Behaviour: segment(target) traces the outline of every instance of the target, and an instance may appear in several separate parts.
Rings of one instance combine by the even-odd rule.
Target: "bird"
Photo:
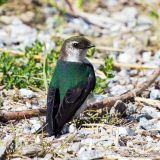
[[[94,90],[96,82],[95,72],[93,66],[86,58],[87,50],[96,46],[91,43],[88,39],[83,36],[74,36],[65,40],[62,46],[58,60],[52,77],[49,86],[47,97],[46,123],[46,129],[49,136],[57,136],[61,135],[61,132],[66,123],[68,123],[73,118],[75,114],[81,107],[89,94]]]

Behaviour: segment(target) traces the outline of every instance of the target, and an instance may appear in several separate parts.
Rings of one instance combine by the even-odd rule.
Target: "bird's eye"
[[[74,48],[78,47],[78,43],[73,43],[73,47],[76,47]]]

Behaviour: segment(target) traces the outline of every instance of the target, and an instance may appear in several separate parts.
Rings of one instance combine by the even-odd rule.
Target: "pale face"
[[[76,62],[80,62],[84,60],[87,52],[87,49],[81,49],[75,46],[79,45],[78,44],[78,42],[76,41],[72,41],[68,43],[67,42],[65,49],[66,54],[67,52],[67,56],[66,59],[65,57],[66,61]]]
[[[65,61],[76,62],[84,62],[86,54],[88,49],[94,47],[94,45],[88,40],[82,36],[73,36],[75,37],[71,37],[65,40],[62,46],[61,53],[60,57],[58,58]]]

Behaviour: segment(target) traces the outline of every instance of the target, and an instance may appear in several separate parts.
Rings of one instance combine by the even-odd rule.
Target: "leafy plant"
[[[103,79],[99,77],[96,78],[96,86],[94,92],[97,94],[103,93],[105,92],[105,88],[107,88],[108,84],[108,80],[114,77],[113,72],[113,58],[109,57],[108,56],[105,60],[105,65],[101,65],[100,68],[101,71],[105,74],[106,78],[104,79]]]
[[[47,91],[48,85],[48,84],[54,71],[55,66],[59,55],[59,51],[53,49],[48,53],[45,52],[45,44],[38,41],[37,41],[30,46],[25,48],[25,53],[22,57],[22,55],[12,55],[8,52],[4,52],[0,54],[0,85],[5,85],[7,89],[15,87],[20,88],[25,88],[33,86],[38,88],[43,89],[45,88]],[[108,57],[105,61],[105,65],[100,67],[100,70],[103,71],[106,76],[106,80],[99,77],[96,78],[96,84],[95,91],[93,91],[97,94],[104,93],[108,83],[107,84],[108,79],[113,77],[112,70],[112,66],[113,62],[112,58]],[[94,55],[95,50],[93,49],[88,52],[88,56],[91,57]],[[59,38],[55,41],[57,46],[61,46],[62,42]]]
[[[95,95],[96,94],[104,93],[105,88],[107,87],[107,83],[106,79],[101,79],[100,77],[96,77],[96,85],[94,91]]]
[[[83,10],[84,2],[84,0],[77,0],[76,3],[77,7],[82,10]]]
[[[150,15],[155,18],[158,19],[159,18],[159,14],[157,10],[156,9],[152,9],[150,12]]]
[[[6,88],[11,88],[15,87],[22,88],[26,87],[33,86],[40,88],[44,88],[43,84],[45,84],[45,89],[46,87],[46,83],[50,78],[54,69],[54,66],[52,66],[52,61],[56,61],[59,53],[52,50],[51,53],[47,54],[44,64],[37,56],[42,57],[42,54],[45,47],[46,46],[38,41],[37,41],[30,47],[26,47],[25,51],[25,55],[23,57],[21,56],[10,55],[9,53],[5,52],[1,53],[0,56],[0,71],[2,74],[0,84],[6,86]],[[44,78],[44,71],[46,75],[47,80]]]
[[[0,0],[0,5],[4,5],[3,4],[8,2],[8,0]]]
[[[93,56],[95,53],[95,48],[90,48],[92,49],[89,49],[87,53],[87,57],[93,57]]]
[[[103,65],[105,66],[101,65],[100,70],[103,71],[103,72],[106,76],[107,79],[113,78],[114,77],[113,72],[113,58],[111,57],[107,57],[105,60],[105,65]]]

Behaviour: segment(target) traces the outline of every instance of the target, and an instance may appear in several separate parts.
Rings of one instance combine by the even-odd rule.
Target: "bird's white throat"
[[[66,52],[67,54],[66,58],[65,56],[65,61],[76,62],[83,62],[83,61],[85,58],[87,51],[88,50],[79,51],[81,50],[71,48],[67,48]]]

